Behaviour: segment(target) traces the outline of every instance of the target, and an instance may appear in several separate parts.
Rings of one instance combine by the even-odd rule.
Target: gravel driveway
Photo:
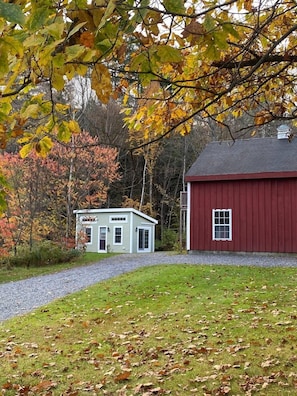
[[[101,281],[135,269],[144,266],[159,264],[216,264],[239,265],[268,266],[286,266],[297,267],[297,256],[285,256],[221,254],[208,254],[200,253],[196,255],[187,255],[162,252],[142,254],[125,254],[112,257],[84,267],[74,268],[50,275],[40,276],[20,281],[0,284],[0,322],[16,316],[29,312],[56,299],[85,288]]]

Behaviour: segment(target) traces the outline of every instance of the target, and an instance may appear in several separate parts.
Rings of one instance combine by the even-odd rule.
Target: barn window
[[[230,209],[213,209],[212,214],[213,233],[212,238],[214,240],[232,240],[232,210]]]
[[[115,227],[114,230],[114,244],[117,245],[121,245],[122,243],[122,227]]]

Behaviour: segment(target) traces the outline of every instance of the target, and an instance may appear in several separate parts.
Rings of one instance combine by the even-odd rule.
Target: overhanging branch
[[[251,59],[239,61],[232,61],[230,62],[225,60],[221,61],[217,61],[212,63],[212,66],[225,69],[236,69],[254,66],[258,64],[262,57],[263,59],[263,64],[266,63],[282,63],[284,62],[289,63],[293,63],[297,62],[297,55],[289,55],[285,54],[283,55],[271,55],[267,57],[265,57],[259,56]]]

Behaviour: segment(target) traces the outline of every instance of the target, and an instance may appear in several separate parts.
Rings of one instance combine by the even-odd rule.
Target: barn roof
[[[256,138],[237,140],[236,141],[212,142],[208,144],[186,174],[186,181],[213,180],[248,179],[263,178],[297,177],[297,138],[292,140],[290,143],[288,139],[280,139],[274,138]]]

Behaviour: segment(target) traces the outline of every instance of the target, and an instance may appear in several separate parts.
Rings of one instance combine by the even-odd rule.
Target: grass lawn
[[[0,324],[0,395],[118,395],[122,396],[135,395],[207,395],[221,396],[226,395],[297,395],[297,268],[267,268],[224,266],[163,265],[139,269],[93,286],[41,308],[32,313]]]
[[[37,267],[30,267],[28,268],[19,266],[7,269],[6,267],[0,267],[0,283],[3,283],[11,281],[15,281],[28,278],[35,276],[48,274],[56,272],[75,267],[82,266],[89,264],[93,262],[99,261],[105,258],[113,256],[115,254],[107,253],[93,253],[89,252],[81,255],[77,259],[67,263],[62,263],[54,265],[50,265]]]

